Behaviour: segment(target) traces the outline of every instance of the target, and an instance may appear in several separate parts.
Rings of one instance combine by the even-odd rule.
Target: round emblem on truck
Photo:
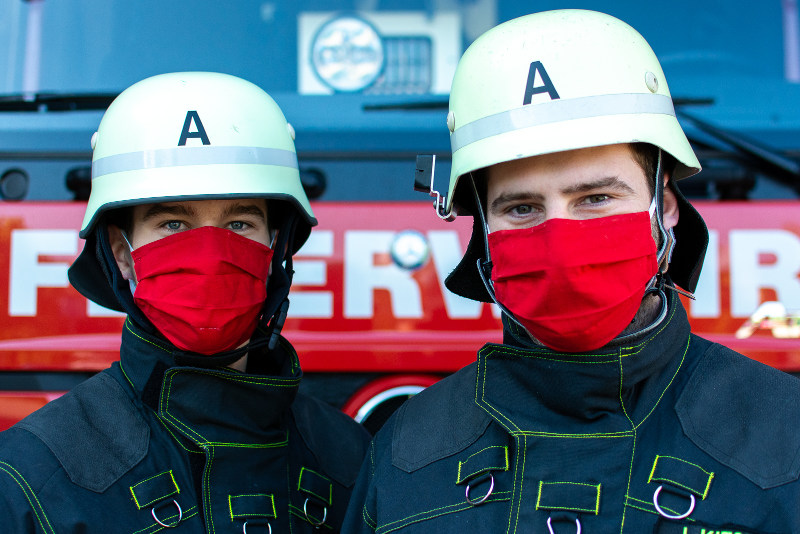
[[[385,59],[383,41],[375,28],[363,19],[352,16],[344,16],[332,20],[323,25],[313,39],[311,53],[311,63],[314,71],[321,81],[336,91],[345,92],[354,92],[362,90],[373,84],[383,71]]]
[[[404,269],[413,270],[421,268],[426,262],[429,256],[429,246],[425,237],[421,232],[414,230],[404,230],[397,233],[390,245],[390,254],[393,262],[398,266]]]

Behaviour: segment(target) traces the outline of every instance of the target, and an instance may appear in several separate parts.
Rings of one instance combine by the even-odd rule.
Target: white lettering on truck
[[[709,240],[706,254],[695,294],[696,300],[690,301],[690,312],[693,317],[702,318],[715,318],[721,315],[720,283],[721,284],[719,268],[719,238],[717,230],[709,230]]]
[[[35,316],[37,312],[38,287],[63,288],[69,287],[67,272],[70,262],[40,262],[40,255],[73,256],[77,254],[78,242],[78,232],[74,230],[43,230],[21,229],[11,231],[10,277],[9,282],[9,316]]]
[[[419,318],[423,317],[420,289],[411,272],[400,268],[393,263],[385,265],[375,265],[374,258],[376,254],[388,254],[395,232],[387,231],[351,231],[345,233],[344,300],[344,318],[368,318],[373,316],[374,294],[375,289],[388,290],[391,298],[391,305],[394,316],[398,318]]]
[[[731,230],[729,235],[730,255],[731,316],[748,316],[756,310],[761,302],[760,288],[773,289],[777,294],[777,300],[783,303],[787,309],[800,309],[800,282],[797,275],[800,270],[800,240],[796,234],[786,230],[773,229],[769,230]],[[762,258],[766,255],[776,258],[774,262],[762,263]]]
[[[730,313],[732,317],[749,317],[764,300],[760,289],[770,289],[776,293],[775,297],[789,309],[800,309],[800,236],[789,230],[775,229],[738,229],[729,231]],[[395,232],[355,230],[343,232],[344,254],[342,298],[344,318],[369,318],[374,316],[374,291],[381,290],[389,292],[392,313],[398,318],[423,318],[421,287],[411,272],[391,263],[376,265],[375,255],[388,254]],[[37,313],[38,288],[69,288],[67,273],[69,261],[41,260],[42,256],[59,256],[73,258],[78,254],[79,241],[77,231],[65,229],[18,229],[11,232],[9,263],[9,316],[34,317]],[[315,289],[329,284],[328,267],[336,249],[335,234],[332,230],[319,230],[314,232],[296,257],[294,284],[290,317],[331,319],[334,315],[334,300],[340,296],[339,289]],[[454,295],[445,288],[444,280],[464,254],[456,231],[429,231],[427,235],[442,297],[448,317],[455,319],[475,319],[481,317],[483,304]],[[690,314],[696,318],[716,318],[722,315],[722,269],[726,267],[726,259],[720,255],[720,236],[716,230],[710,230],[708,249],[696,293],[697,300],[690,303]],[[87,317],[105,317],[119,314],[87,301]],[[495,306],[494,315],[500,316]]]
[[[297,318],[333,318],[333,293],[329,291],[311,291],[303,289],[299,291],[293,290],[290,296],[290,317]],[[295,273],[293,279],[293,286],[324,286],[327,282],[327,262],[322,259],[295,259],[293,263]],[[313,257],[329,257],[333,255],[334,249],[334,236],[332,231],[326,230],[313,231],[306,242],[294,258]]]

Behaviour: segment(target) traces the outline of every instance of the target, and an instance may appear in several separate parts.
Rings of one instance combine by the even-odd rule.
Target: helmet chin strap
[[[655,173],[653,199],[655,210],[656,221],[660,236],[660,246],[657,255],[660,276],[667,271],[674,247],[675,242],[674,233],[671,227],[669,230],[665,229],[663,222],[663,195],[664,189],[662,164],[662,150],[658,147],[657,160],[657,167]],[[654,213],[651,211],[651,218]]]

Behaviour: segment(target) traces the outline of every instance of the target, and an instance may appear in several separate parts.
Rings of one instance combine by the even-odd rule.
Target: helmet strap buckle
[[[446,197],[434,189],[434,176],[436,157],[435,155],[418,155],[416,158],[416,169],[414,185],[414,190],[425,193],[434,198],[434,206],[437,216],[448,222],[452,222],[456,217],[451,208],[447,209]]]

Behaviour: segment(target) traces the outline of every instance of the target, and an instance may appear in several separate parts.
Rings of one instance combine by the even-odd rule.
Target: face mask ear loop
[[[129,249],[130,254],[132,260],[132,254],[134,250],[127,236],[125,231],[120,229],[120,233]],[[134,294],[137,286],[137,281],[133,279],[129,279],[128,281],[130,289],[132,295]],[[135,269],[134,271],[134,277],[135,275]]]
[[[654,195],[656,220],[661,238],[661,244],[657,254],[657,259],[659,267],[659,271],[651,283],[650,288],[655,288],[663,295],[663,289],[667,288],[677,292],[695,301],[694,295],[666,282],[665,272],[667,272],[675,246],[675,236],[672,227],[668,231],[663,224],[663,206],[664,190],[666,186],[663,182],[663,161],[661,148],[659,146],[658,151],[656,175],[654,180],[655,186]]]
[[[481,200],[472,173],[470,173],[470,182],[473,195],[477,210],[477,214],[480,219],[483,232],[484,249],[485,258],[479,258],[476,263],[477,270],[487,292],[494,303],[507,317],[527,334],[531,339],[535,339],[530,333],[514,316],[509,310],[496,299],[492,281],[486,270],[491,271],[492,265],[488,242],[488,226],[484,214]]]

